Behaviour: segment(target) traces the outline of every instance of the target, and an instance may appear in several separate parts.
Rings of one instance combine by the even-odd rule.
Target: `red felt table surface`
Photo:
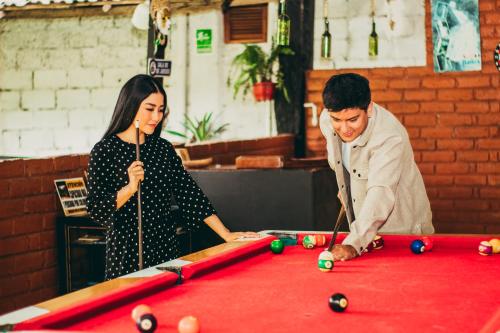
[[[187,315],[195,315],[199,320],[203,332],[413,332],[479,332],[494,332],[500,328],[498,312],[500,304],[500,255],[484,257],[477,254],[478,243],[485,237],[434,237],[434,250],[418,255],[413,254],[408,248],[413,236],[384,236],[385,244],[383,249],[374,251],[349,262],[336,262],[333,271],[325,274],[317,269],[317,258],[322,249],[307,250],[300,246],[287,246],[282,254],[276,255],[266,251],[244,258],[228,266],[187,279],[180,285],[170,287],[138,300],[128,302],[125,297],[122,303],[83,321],[65,324],[61,329],[76,331],[122,332],[137,332],[130,318],[131,310],[138,304],[148,304],[159,320],[158,332],[174,332],[180,319]],[[338,292],[345,294],[349,301],[348,309],[343,313],[336,313],[330,310],[328,303],[329,296]]]

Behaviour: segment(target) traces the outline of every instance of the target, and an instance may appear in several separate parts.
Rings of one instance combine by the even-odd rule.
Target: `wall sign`
[[[148,58],[148,69],[149,75],[153,76],[154,77],[161,77],[170,76],[171,72],[172,62],[167,60],[159,59]]]
[[[212,30],[210,29],[200,29],[196,30],[196,45],[197,53],[211,53],[212,51]]]

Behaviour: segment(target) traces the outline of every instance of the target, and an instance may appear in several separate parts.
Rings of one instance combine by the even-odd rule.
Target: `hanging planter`
[[[253,92],[255,99],[257,102],[273,100],[275,89],[275,83],[266,81],[268,82],[259,82],[253,85]]]
[[[288,92],[284,83],[284,75],[279,66],[279,55],[287,56],[295,54],[289,47],[281,47],[276,45],[273,40],[269,53],[265,52],[259,45],[245,44],[244,50],[233,59],[227,82],[228,86],[232,86],[233,90],[233,97],[237,96],[240,91],[244,97],[253,90],[256,102],[273,100],[275,90],[281,90],[286,101],[289,101]]]

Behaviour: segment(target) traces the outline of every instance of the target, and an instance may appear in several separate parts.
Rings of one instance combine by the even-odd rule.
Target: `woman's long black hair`
[[[149,75],[139,74],[128,80],[122,88],[119,95],[110,124],[103,137],[103,139],[124,131],[131,125],[143,100],[153,93],[161,93],[164,98],[164,115],[166,115],[167,105],[167,98],[164,88]],[[152,135],[158,137],[159,137],[163,127],[163,123],[166,117],[164,116]]]

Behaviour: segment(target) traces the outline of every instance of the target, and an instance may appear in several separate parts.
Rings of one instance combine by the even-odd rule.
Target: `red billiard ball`
[[[433,242],[431,238],[426,236],[422,237],[422,239],[423,242],[425,247],[425,251],[430,251],[433,247]]]
[[[137,329],[142,333],[151,333],[155,331],[157,327],[157,321],[151,310],[148,306],[142,304],[135,307],[132,311],[131,316],[136,325]]]
[[[334,293],[329,299],[329,307],[335,312],[344,312],[348,305],[348,301],[345,295],[344,295],[340,293]]]
[[[186,316],[181,319],[178,324],[178,332],[181,333],[198,333],[200,330],[200,326],[199,322],[197,318],[193,316]]]

